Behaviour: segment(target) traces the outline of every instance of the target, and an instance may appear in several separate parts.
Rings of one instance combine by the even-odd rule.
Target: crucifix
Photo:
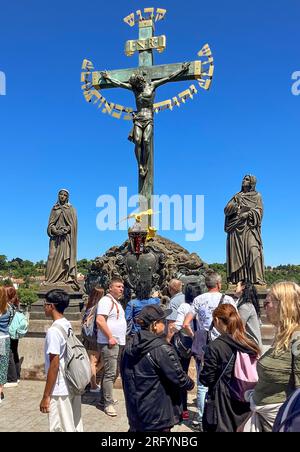
[[[151,199],[154,192],[154,113],[180,105],[197,93],[197,89],[192,85],[187,89],[172,98],[158,103],[154,102],[156,88],[169,82],[196,80],[201,88],[209,90],[214,70],[213,59],[210,49],[207,44],[198,52],[198,56],[204,57],[205,61],[200,60],[184,63],[167,64],[154,66],[154,49],[161,53],[166,47],[166,36],[154,36],[154,23],[163,19],[166,13],[165,9],[144,8],[143,14],[140,9],[124,18],[124,22],[133,27],[138,23],[139,33],[139,39],[126,41],[125,50],[126,56],[131,56],[137,51],[139,55],[139,66],[135,68],[106,71],[91,71],[95,68],[90,61],[85,59],[82,66],[83,70],[81,80],[83,84],[82,88],[85,97],[88,102],[98,103],[98,108],[103,107],[102,113],[107,113],[119,120],[123,113],[123,119],[132,119],[133,127],[129,135],[128,139],[134,143],[136,157],[138,165],[138,185],[139,193],[147,202],[147,207],[151,209]],[[132,91],[135,97],[136,105],[135,110],[106,100],[100,91],[114,87],[124,88]]]

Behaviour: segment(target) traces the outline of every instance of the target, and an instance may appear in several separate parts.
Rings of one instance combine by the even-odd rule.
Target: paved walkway
[[[16,388],[4,388],[5,398],[0,405],[0,432],[44,432],[48,431],[48,427],[47,416],[39,412],[39,405],[43,392],[44,386],[44,382],[23,380]],[[114,396],[120,401],[116,408],[118,413],[118,417],[112,418],[108,417],[104,412],[95,407],[99,396],[87,392],[82,399],[82,411],[84,431],[89,432],[124,432],[128,431],[128,427],[124,399],[122,390],[116,388]],[[172,431],[175,432],[187,432],[192,431],[190,422],[176,426]],[[191,394],[189,407],[191,420],[195,418],[196,414],[196,408],[193,400],[194,394]]]

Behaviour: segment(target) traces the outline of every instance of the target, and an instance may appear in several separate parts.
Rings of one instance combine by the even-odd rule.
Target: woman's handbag
[[[224,369],[221,374],[218,380],[213,388],[207,396],[204,408],[202,423],[203,431],[206,432],[215,432],[217,428],[218,423],[217,408],[216,410],[215,397],[217,388],[227,370],[235,356],[233,353]]]
[[[173,337],[172,339],[173,345],[179,357],[180,358],[187,359],[191,358],[192,354],[192,349],[191,351],[193,339],[189,336],[183,334],[180,329],[180,331],[176,332]]]

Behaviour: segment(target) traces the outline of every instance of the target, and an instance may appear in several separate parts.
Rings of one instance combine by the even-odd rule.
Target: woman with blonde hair
[[[251,409],[251,416],[240,431],[250,432],[271,432],[277,414],[279,409],[286,399],[296,388],[300,387],[300,355],[299,351],[300,339],[300,288],[295,282],[280,282],[273,285],[268,294],[264,304],[268,320],[276,327],[275,337],[273,345],[260,359],[257,367],[259,379],[253,393],[249,394]]]
[[[90,392],[100,392],[100,388],[97,384],[96,377],[97,377],[97,373],[101,368],[101,358],[100,353],[97,348],[97,326],[95,321],[94,329],[94,333],[92,337],[88,338],[83,336],[83,343],[88,353],[90,360],[92,374]],[[83,319],[83,324],[88,316],[92,316],[95,314],[96,319],[97,307],[98,303],[104,295],[104,289],[100,287],[94,287],[91,292],[89,296],[88,301]]]
[[[9,326],[12,315],[11,309],[9,305],[6,291],[4,287],[0,287],[0,405],[4,397],[3,390],[4,385],[7,381],[7,376],[9,359],[10,347]]]

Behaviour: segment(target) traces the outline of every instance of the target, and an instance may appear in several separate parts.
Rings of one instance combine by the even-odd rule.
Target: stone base
[[[82,316],[81,311],[83,310],[86,294],[82,291],[75,292],[71,290],[67,291],[66,287],[54,287],[57,289],[62,289],[69,293],[68,294],[70,298],[69,307],[66,309],[64,314],[67,319],[71,321],[81,321]],[[53,289],[53,287],[50,288],[44,287],[38,292],[38,301],[31,305],[30,312],[30,320],[46,320],[44,309],[44,303],[46,300],[45,296],[49,290]]]
[[[47,331],[52,324],[52,320],[45,317],[44,308],[45,294],[52,288],[42,287],[38,294],[39,298],[38,301],[31,305],[29,316],[29,328],[26,337],[22,338],[19,343],[19,353],[22,364],[21,365],[21,378],[28,379],[45,380],[45,375],[44,371],[45,363],[44,352],[45,336]],[[74,292],[71,288],[68,292],[70,296],[70,302],[69,306],[65,311],[64,315],[71,323],[73,330],[77,336],[81,336],[81,324],[82,316],[81,312],[84,306],[84,294],[82,291],[78,292]],[[59,287],[62,288],[67,291],[65,287]]]

